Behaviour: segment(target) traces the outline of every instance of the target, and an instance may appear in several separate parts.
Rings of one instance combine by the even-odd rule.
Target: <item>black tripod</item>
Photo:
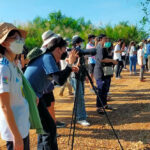
[[[72,138],[71,150],[73,150],[74,138],[75,134],[76,120],[77,105],[78,101],[77,96],[78,96],[79,88],[79,82],[81,76],[80,74],[83,72],[79,72],[79,78],[78,80],[77,78],[76,86],[75,97],[73,110],[72,115],[71,125],[70,130],[68,144],[69,145],[70,138],[71,134],[71,130],[73,129]],[[81,68],[82,66],[85,74],[88,78],[93,89],[99,100],[101,104],[105,115],[108,121],[108,123],[109,123],[116,138],[117,139],[120,146],[120,149],[123,150],[123,148],[120,142],[118,135],[117,135],[113,126],[110,120],[106,111],[105,110],[104,106],[98,93],[96,87],[95,87],[91,78],[87,70],[85,65],[85,61],[84,61],[82,61],[81,66]],[[84,60],[84,56],[82,56],[82,59]]]

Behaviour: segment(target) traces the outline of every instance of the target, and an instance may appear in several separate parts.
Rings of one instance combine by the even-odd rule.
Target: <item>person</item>
[[[68,90],[68,94],[71,95],[73,95],[71,83],[70,85],[70,77],[69,77],[66,82],[60,89],[59,96],[63,96],[63,93],[67,85]],[[61,70],[63,70],[67,65],[67,61],[65,60],[61,60],[60,62]]]
[[[144,56],[144,49],[143,51],[144,44],[145,43],[141,42],[139,44],[139,49],[137,54],[138,56],[138,63],[140,66],[140,81],[143,82],[144,82],[144,71],[146,62]]]
[[[95,57],[96,56],[91,56],[89,57],[88,58],[88,64],[89,74],[93,82],[94,85],[94,67],[96,62]],[[88,37],[88,42],[86,46],[86,50],[87,49],[95,48],[95,44],[94,46],[95,42],[95,38],[96,36],[92,34],[89,34]],[[90,91],[93,92],[94,92],[91,85],[90,86]]]
[[[148,39],[147,40],[146,51],[148,62],[147,61],[148,65],[148,72],[150,72],[150,38]]]
[[[128,53],[128,49],[125,43],[124,51],[122,52],[122,56],[123,66],[123,70],[127,70],[126,66],[127,64]]]
[[[82,65],[85,63],[85,60],[83,56],[80,58],[78,58],[77,62],[76,60],[76,65],[79,66],[79,70],[78,73],[72,73],[71,76],[71,82],[70,82],[75,92],[76,102],[76,106],[77,106],[76,110],[76,114],[74,115],[76,115],[77,123],[83,126],[89,126],[90,124],[87,120],[87,116],[85,107],[84,92],[84,85],[85,75],[86,77],[85,73],[84,68],[85,70],[85,66]],[[74,37],[73,35],[72,42],[73,48],[80,48],[83,41],[84,41],[80,36],[76,35]],[[77,87],[77,80],[78,82],[78,90]]]
[[[9,23],[0,23],[0,77],[0,133],[2,138],[6,141],[8,150],[28,150],[30,149],[29,144],[29,131],[30,127],[29,116],[29,107],[27,102],[25,98],[22,93],[23,84],[22,83],[22,78],[18,71],[17,67],[15,64],[14,60],[17,54],[21,54],[23,50],[24,41],[26,36],[26,32],[17,28],[13,25]]]
[[[114,60],[109,58],[108,54],[107,49],[104,49],[104,44],[106,43],[107,39],[106,35],[105,34],[101,34],[100,36],[100,40],[98,45],[97,46],[96,63],[94,70],[94,75],[96,82],[98,90],[98,92],[100,99],[99,99],[97,95],[97,100],[96,105],[97,109],[96,110],[98,114],[104,114],[103,107],[103,106],[107,109],[113,109],[107,105],[107,96],[109,88],[110,80],[110,75],[108,78],[107,76],[105,77],[103,73],[102,67],[102,63],[107,64],[107,63],[111,65],[113,64],[111,63],[116,64],[117,64],[117,61]]]
[[[119,64],[115,65],[115,71],[116,79],[120,79],[121,78],[121,74],[123,67],[123,62],[121,58],[121,54],[124,50],[125,44],[123,40],[121,39],[119,39],[114,49],[114,58],[113,59],[118,61],[118,63]]]
[[[136,52],[137,54],[135,47],[135,42],[133,41],[131,41],[129,47],[128,51],[129,55],[129,59],[130,69],[130,74],[133,74],[132,67],[133,65],[134,67],[134,74],[136,74],[136,65],[137,59]]]
[[[71,83],[70,85],[70,77],[69,77],[66,82],[63,86],[61,86],[59,94],[59,96],[63,96],[64,91],[67,86],[68,89],[68,95],[73,95]],[[60,60],[60,67],[62,71],[67,65],[67,62],[65,58],[64,60]],[[64,39],[67,43],[68,47],[69,46],[71,42],[70,43],[71,39],[65,37]],[[68,51],[66,54],[67,55],[66,58],[68,55]],[[69,47],[66,48],[69,49]]]
[[[111,43],[109,38],[107,38],[107,40],[104,45],[103,52],[102,50],[103,59],[107,58],[112,59],[113,59],[113,44]],[[113,75],[109,75],[104,77],[108,79],[106,80],[108,81],[106,85],[107,86],[106,90],[107,88],[107,101],[111,100],[110,92],[109,91],[111,83],[111,79]],[[108,66],[113,68],[114,64],[110,62],[111,63],[104,63],[106,62],[102,63],[102,66],[105,67],[106,66],[107,67]]]
[[[27,68],[24,74],[26,78],[27,78],[34,90],[36,94],[39,98],[39,102],[38,107],[39,113],[45,134],[39,134],[38,137],[38,150],[44,149],[53,150],[58,150],[58,148],[56,136],[56,125],[53,119],[47,109],[51,104],[51,101],[48,99],[44,99],[46,98],[42,96],[45,92],[46,89],[47,91],[49,87],[52,80],[56,83],[60,85],[63,85],[72,71],[78,71],[78,68],[74,66],[74,68],[72,65],[78,56],[77,57],[77,52],[74,50],[70,52],[68,59],[68,64],[66,68],[64,70],[60,71],[57,64],[59,63],[61,58],[66,51],[66,41],[61,37],[49,30],[49,31],[44,32],[43,35],[45,37],[43,42],[42,49],[41,49],[43,53],[34,59],[30,61]]]

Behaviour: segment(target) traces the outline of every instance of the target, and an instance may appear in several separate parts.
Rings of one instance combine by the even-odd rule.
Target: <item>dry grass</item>
[[[124,71],[122,74],[123,78],[117,81],[114,77],[112,80],[112,85],[110,90],[112,98],[112,100],[108,103],[113,107],[117,109],[113,111],[107,111],[108,115],[120,139],[121,143],[125,150],[150,150],[150,91],[150,73],[145,73],[146,82],[140,82],[138,76],[130,76],[128,71]],[[79,125],[76,125],[75,139],[74,144],[74,149],[77,150],[119,150],[120,148],[118,143],[115,137],[105,116],[103,115],[98,115],[95,110],[96,96],[89,92],[89,83],[84,86],[86,87],[85,94],[86,108],[88,116],[87,120],[91,123],[91,127],[83,127]],[[67,89],[65,92],[63,97],[58,96],[59,91],[59,87],[55,88],[56,106],[56,112],[57,120],[63,121],[67,124],[66,128],[58,129],[58,133],[62,136],[58,138],[58,144],[60,150],[70,150],[71,146],[72,145],[68,145],[68,138],[70,126],[71,118],[73,103],[73,96],[68,96]],[[36,149],[37,137],[34,131],[30,131],[31,150]],[[5,150],[5,143],[0,139],[0,150]]]

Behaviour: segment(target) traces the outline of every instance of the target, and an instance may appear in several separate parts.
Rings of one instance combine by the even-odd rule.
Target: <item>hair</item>
[[[51,52],[55,50],[55,48],[59,47],[60,48],[67,46],[67,42],[61,37],[57,37],[59,38],[54,38],[48,45],[48,47],[46,51],[47,52]]]
[[[122,39],[118,39],[118,42],[122,42],[124,40]]]
[[[102,38],[106,37],[106,34],[100,34],[99,39],[100,42],[102,39]]]
[[[12,36],[16,33],[17,33],[21,36],[20,32],[17,30],[14,30],[10,31],[8,35],[7,36],[7,37],[11,37]],[[0,54],[4,55],[6,50],[7,49],[0,44]],[[6,37],[5,41],[7,39]]]
[[[7,37],[11,37],[12,36],[16,33],[20,34],[18,35],[21,36],[20,32],[17,30],[13,30],[11,31],[10,31]]]
[[[121,46],[125,43],[123,39],[120,44],[121,49],[123,47]]]

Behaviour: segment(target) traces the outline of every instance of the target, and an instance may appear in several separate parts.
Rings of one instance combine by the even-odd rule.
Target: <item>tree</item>
[[[144,14],[144,15],[140,21],[141,24],[143,28],[146,27],[148,27],[149,32],[150,30],[149,24],[150,22],[150,0],[143,0],[139,3],[141,4],[141,8]]]
[[[113,27],[111,24],[109,24],[103,27],[96,27],[92,24],[90,20],[88,21],[84,21],[86,20],[82,17],[75,19],[71,17],[66,16],[61,13],[61,11],[57,11],[59,12],[55,12],[49,13],[47,18],[37,17],[32,21],[23,26],[18,26],[21,28],[25,29],[28,33],[26,40],[26,44],[28,49],[30,50],[35,47],[40,47],[42,44],[42,39],[41,37],[42,33],[48,30],[51,30],[57,34],[59,34],[63,37],[66,37],[71,39],[73,35],[78,35],[85,39],[85,43],[86,43],[88,38],[88,34],[93,34],[97,36],[98,36],[102,33],[106,34],[106,35],[112,39],[112,41],[115,41],[119,39],[123,39],[128,43],[132,40],[138,42],[145,38],[146,37],[146,33],[145,31],[140,29],[135,25],[130,25],[127,21],[121,22]]]

